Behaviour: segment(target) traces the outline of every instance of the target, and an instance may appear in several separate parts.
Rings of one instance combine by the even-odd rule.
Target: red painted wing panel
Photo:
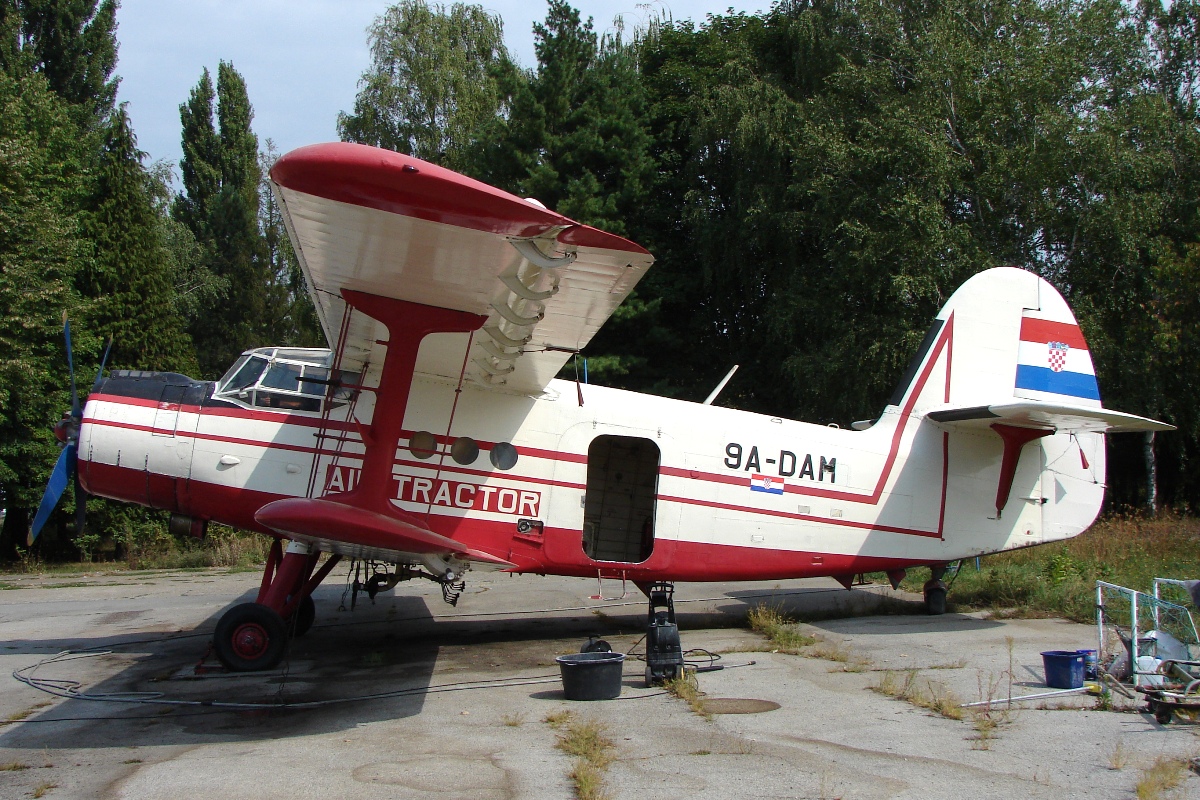
[[[622,237],[579,224],[559,214],[537,206],[521,198],[442,167],[397,152],[351,143],[336,142],[304,146],[281,157],[271,169],[271,178],[282,187],[331,200],[498,235],[525,238],[538,236],[555,227],[572,226],[571,233],[562,240],[576,245],[646,254],[647,250]]]
[[[420,554],[455,554],[468,560],[509,567],[516,566],[510,562],[430,531],[391,517],[329,500],[310,498],[289,498],[269,503],[258,510],[254,515],[257,522],[285,536],[308,540],[341,542],[370,550]]]

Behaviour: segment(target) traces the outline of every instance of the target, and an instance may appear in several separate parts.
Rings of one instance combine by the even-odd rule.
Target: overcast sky
[[[121,78],[118,101],[126,102],[140,148],[153,160],[166,159],[177,163],[181,155],[179,109],[206,66],[214,76],[219,60],[231,61],[246,80],[254,114],[253,128],[261,143],[270,137],[281,153],[309,143],[335,140],[337,112],[352,110],[358,80],[370,61],[365,38],[368,25],[390,4],[384,0],[121,0],[118,15],[119,60],[116,71]],[[706,15],[723,13],[731,5],[751,13],[767,7],[770,0],[658,0],[649,6],[639,0],[580,0],[576,4],[584,18],[591,16],[598,31],[611,30],[615,15],[624,15],[627,31],[655,9],[669,12],[674,19],[703,21]],[[543,0],[485,0],[484,7],[502,17],[509,51],[526,68],[534,65],[532,24],[545,18],[546,6]]]

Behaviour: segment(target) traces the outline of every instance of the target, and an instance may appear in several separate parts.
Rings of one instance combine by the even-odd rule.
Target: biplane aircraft
[[[113,370],[60,425],[66,447],[44,501],[53,507],[74,469],[85,492],[170,511],[172,528],[202,537],[210,520],[275,537],[256,599],[227,609],[215,629],[215,652],[231,670],[261,670],[279,663],[289,635],[303,634],[314,619],[313,590],[343,558],[367,565],[371,594],[413,577],[435,581],[453,603],[472,569],[626,580],[642,588],[682,581],[770,580],[831,575],[848,587],[858,573],[884,571],[896,582],[914,565],[933,568],[923,593],[930,613],[945,611],[945,569],[954,560],[1074,537],[1091,524],[1103,503],[1106,432],[1169,429],[1169,425],[1103,408],[1087,344],[1066,302],[1048,282],[1021,268],[994,268],[970,278],[940,311],[895,394],[876,419],[843,429],[555,379],[650,268],[653,257],[633,242],[570,220],[542,206],[412,157],[360,145],[333,142],[301,148],[278,159],[270,177],[330,349],[260,348],[248,351],[215,383],[176,374]]]

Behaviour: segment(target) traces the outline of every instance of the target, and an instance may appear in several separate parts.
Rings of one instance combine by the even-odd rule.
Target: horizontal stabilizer
[[[1100,408],[1062,404],[1054,404],[1037,401],[1018,401],[982,406],[937,409],[926,414],[927,418],[944,428],[962,430],[987,429],[997,422],[1016,427],[1041,429],[1067,433],[1095,432],[1100,433],[1115,433],[1174,430],[1175,426],[1136,415]]]
[[[451,554],[464,560],[506,568],[516,566],[503,559],[393,517],[326,499],[306,498],[289,498],[266,504],[254,515],[257,522],[287,537],[312,544],[323,550],[358,557],[371,554],[401,556],[408,554]]]

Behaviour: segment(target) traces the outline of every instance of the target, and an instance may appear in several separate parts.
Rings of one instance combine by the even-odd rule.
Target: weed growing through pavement
[[[972,738],[975,743],[973,749],[988,750],[998,728],[1012,721],[1011,691],[1012,679],[1010,670],[998,677],[991,675],[985,681],[982,671],[977,673],[979,700],[985,704],[970,709],[972,725],[976,732]],[[998,691],[1007,675],[1009,699],[1005,701],[996,697]],[[1010,668],[1012,663],[1012,653],[1011,636],[1009,650]]]
[[[1129,754],[1124,748],[1123,741],[1117,741],[1112,751],[1109,755],[1108,765],[1111,770],[1118,771],[1122,769],[1128,764],[1129,758]]]
[[[34,788],[32,796],[35,798],[40,798],[46,795],[52,789],[58,788],[58,784],[49,782],[39,784]]]
[[[699,688],[698,681],[694,671],[684,669],[682,673],[664,683],[663,687],[667,692],[680,699],[685,701],[693,712],[708,721],[712,720],[713,714],[705,708],[702,698],[704,694]]]
[[[546,715],[544,721],[558,732],[557,748],[568,754],[576,757],[570,776],[574,784],[577,800],[607,800],[610,796],[604,787],[604,774],[614,757],[615,743],[608,737],[606,727],[596,720],[578,717],[574,712],[564,710]]]
[[[523,714],[516,713],[512,714],[506,714],[501,717],[501,721],[505,726],[512,727],[519,727],[525,722],[525,717]]]
[[[1181,759],[1167,758],[1159,756],[1154,763],[1142,770],[1141,776],[1135,787],[1135,793],[1138,800],[1160,800],[1165,797],[1167,792],[1174,790],[1182,785],[1186,777],[1187,762]]]
[[[898,672],[888,670],[884,673],[876,684],[868,688],[889,697],[905,701],[919,708],[931,711],[948,719],[961,720],[963,716],[960,700],[953,692],[928,680],[921,683],[918,670],[908,670],[903,673],[903,679]]]
[[[19,762],[14,761],[3,764],[0,764],[0,772],[7,771],[21,771],[30,769],[29,765]]]
[[[816,644],[816,639],[800,632],[795,621],[784,616],[779,609],[760,604],[749,611],[747,617],[748,624],[752,630],[767,638],[773,650],[794,655],[799,654],[801,648]]]

